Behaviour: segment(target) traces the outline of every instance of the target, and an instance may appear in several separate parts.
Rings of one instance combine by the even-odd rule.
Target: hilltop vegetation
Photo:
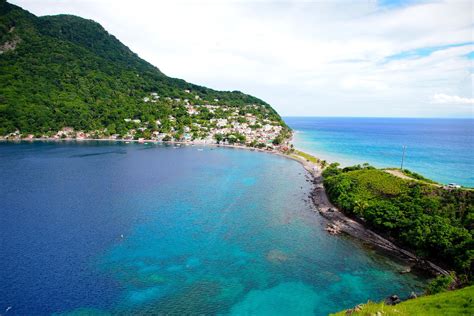
[[[474,255],[474,244],[472,236],[474,225],[474,192],[469,190],[455,189],[450,190],[418,181],[411,181],[397,177],[367,165],[350,167],[341,169],[337,164],[332,164],[323,172],[325,188],[331,201],[346,213],[361,219],[371,228],[385,236],[395,240],[403,246],[412,250],[419,256],[430,259],[456,271],[462,280],[472,280],[472,267]]]
[[[258,129],[267,124],[288,129],[274,109],[262,100],[238,91],[226,92],[217,91],[164,75],[160,70],[139,57],[95,22],[74,16],[66,15],[37,17],[18,7],[0,0],[0,91],[0,136],[14,133],[52,136],[65,127],[70,127],[77,131],[92,132],[99,136],[134,134],[138,130],[165,134],[172,138],[182,138],[185,129],[194,127],[195,137],[209,134],[209,120],[228,118],[233,115],[241,117],[240,123],[246,123],[245,114],[251,114],[255,118],[253,129]],[[201,105],[201,109],[191,111],[189,107]]]

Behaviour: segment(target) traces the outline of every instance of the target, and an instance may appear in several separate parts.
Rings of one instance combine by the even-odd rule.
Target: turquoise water
[[[205,147],[199,152],[196,147],[177,148],[154,145],[100,143],[74,143],[0,144],[0,187],[2,258],[0,293],[0,311],[12,306],[9,315],[43,315],[75,312],[79,314],[154,314],[321,315],[347,308],[368,300],[380,300],[393,293],[405,297],[412,291],[421,291],[427,279],[413,274],[399,275],[402,266],[346,238],[328,235],[324,230],[325,222],[307,201],[311,185],[303,168],[297,162],[273,155],[242,150]]]
[[[418,119],[396,118],[341,118],[289,117],[284,119],[295,131],[294,143],[299,148],[331,162],[339,162],[345,166],[367,162],[377,167],[400,167],[404,145],[406,147],[404,168],[420,173],[425,176],[441,183],[449,183],[453,182],[466,186],[474,187],[474,119]]]

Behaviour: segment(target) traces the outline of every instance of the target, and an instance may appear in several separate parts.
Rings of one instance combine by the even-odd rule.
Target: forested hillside
[[[255,129],[266,123],[287,128],[277,113],[264,101],[238,91],[222,92],[189,83],[183,80],[168,77],[157,68],[140,58],[97,23],[76,16],[64,15],[37,17],[18,7],[0,0],[0,136],[17,131],[23,134],[52,134],[65,127],[83,131],[103,131],[107,129],[107,134],[116,133],[122,136],[137,128],[162,133],[177,131],[182,135],[185,128],[197,123],[227,117],[231,114],[215,110],[190,111],[189,107],[196,105],[217,106],[225,105],[229,112],[237,112],[239,116],[251,113],[255,118]],[[135,127],[133,120],[145,123]]]
[[[338,164],[332,164],[324,172],[324,184],[331,201],[347,213],[361,219],[370,227],[389,238],[394,239],[400,244],[414,251],[420,256],[433,260],[456,271],[462,280],[472,279],[472,269],[474,254],[474,242],[472,236],[474,225],[474,190],[446,188],[435,185],[418,181],[412,181],[396,177],[382,170],[376,169],[367,165],[342,168],[338,168]]]

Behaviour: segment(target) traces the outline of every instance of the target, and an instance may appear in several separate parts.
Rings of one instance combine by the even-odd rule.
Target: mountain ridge
[[[135,119],[144,122],[166,122],[172,129],[181,131],[200,120],[223,119],[234,109],[242,116],[250,113],[256,117],[258,124],[280,126],[288,133],[289,129],[275,110],[267,102],[239,91],[218,91],[167,76],[156,67],[141,58],[107,31],[97,22],[66,14],[38,17],[21,8],[1,0],[0,5],[0,108],[0,136],[15,132],[38,135],[51,134],[65,127],[86,131],[102,131],[112,124],[119,135],[124,135],[134,128],[124,120]],[[200,106],[225,106],[222,111],[205,115],[194,116],[184,113],[183,107]],[[155,129],[159,132],[169,133],[168,127],[162,131],[153,126],[139,126],[143,128]],[[159,96],[153,102],[143,103],[151,94]],[[175,119],[176,123],[167,122],[170,117]]]

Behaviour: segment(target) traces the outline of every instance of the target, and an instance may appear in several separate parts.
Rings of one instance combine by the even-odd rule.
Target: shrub
[[[454,275],[441,275],[436,278],[429,283],[426,289],[426,293],[430,295],[439,293],[447,291],[454,281],[455,280]]]

